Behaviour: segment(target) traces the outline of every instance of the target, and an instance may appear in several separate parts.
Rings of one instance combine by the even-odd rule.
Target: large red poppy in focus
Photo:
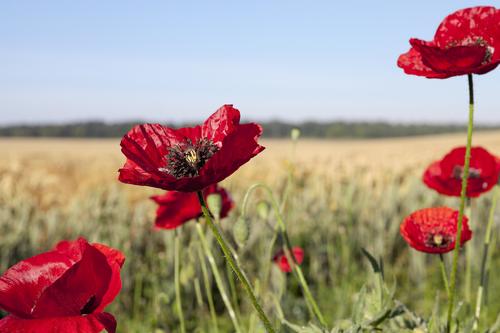
[[[106,306],[112,302],[121,289],[120,269],[125,259],[121,252],[101,244],[89,244],[85,239],[81,238],[75,241],[62,241],[51,251],[43,253],[22,261],[8,269],[0,278],[0,308],[10,313],[7,317],[0,320],[0,333],[46,333],[63,332],[98,333],[104,330],[114,333],[116,329],[116,321],[112,315],[103,311]]]
[[[429,187],[444,195],[460,197],[464,162],[465,158],[465,147],[458,147],[451,151],[440,160],[432,163],[425,171],[423,175],[423,182]],[[469,197],[477,197],[491,189],[498,182],[500,171],[500,160],[485,149],[481,147],[472,147],[470,165],[466,195]]]
[[[428,253],[445,253],[454,250],[457,230],[458,215],[459,211],[446,207],[438,207],[436,208],[427,208],[419,210],[406,217],[400,227],[400,233],[408,244],[416,250]],[[468,223],[468,219],[464,215],[461,237],[461,245],[470,240],[472,236],[472,232],[469,228]]]
[[[288,273],[292,272],[292,268],[283,250],[280,250],[273,258],[273,262],[277,265],[282,272]],[[302,248],[298,247],[292,247],[292,252],[298,265],[299,265],[303,262],[304,256],[304,251]]]
[[[122,138],[121,145],[123,154],[127,157],[126,163],[119,171],[119,180],[130,184],[150,186],[172,191],[195,192],[223,180],[265,148],[256,142],[262,133],[262,127],[256,123],[240,124],[240,112],[231,105],[224,105],[213,114],[201,125],[189,128],[174,129],[157,124],[151,124],[137,125]]]
[[[480,6],[459,10],[446,17],[439,26],[432,41],[425,41],[414,38],[410,39],[411,49],[406,53],[401,55],[398,60],[398,65],[408,74],[441,79],[459,75],[472,74],[484,74],[496,68],[500,62],[500,10],[493,7]]]
[[[162,195],[152,196],[151,199],[157,203],[158,207],[156,213],[155,225],[157,228],[168,229],[174,229],[191,220],[202,216],[202,211],[197,194],[193,192],[184,192],[168,191]],[[214,184],[203,190],[205,201],[209,194],[216,194],[220,195],[222,204],[220,214],[220,218],[225,218],[233,207],[234,203],[229,194],[224,188]]]

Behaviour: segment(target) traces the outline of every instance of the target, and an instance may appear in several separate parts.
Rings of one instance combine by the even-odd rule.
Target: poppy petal
[[[266,148],[258,144],[257,139],[262,135],[262,128],[259,124],[250,123],[241,125],[232,133],[224,139],[222,148],[210,159],[200,171],[201,177],[201,182],[207,186],[211,184],[211,179],[218,183],[234,172],[245,163],[265,149]]]
[[[435,208],[427,208],[416,211],[405,218],[400,227],[400,233],[405,240],[410,246],[419,251],[429,253],[446,253],[452,251],[455,246],[455,240],[457,231],[458,211],[447,207],[437,207]],[[469,229],[467,216],[463,217],[463,225],[461,237],[461,245],[463,245],[472,238],[472,231]]]
[[[164,195],[151,197],[158,205],[156,214],[155,225],[157,228],[168,229],[174,229],[189,221],[198,217],[202,214],[200,204],[196,193],[192,192],[185,192],[167,191]]]
[[[285,273],[289,273],[293,271],[287,257],[284,251],[280,250],[281,251],[277,252],[273,258],[273,260],[278,266],[281,271]],[[296,261],[298,265],[302,264],[304,257],[304,251],[302,248],[298,247],[292,247],[292,252]]]
[[[500,63],[500,10],[492,7],[479,6],[460,10],[446,17],[438,28],[433,41],[427,42],[416,39],[410,39],[412,49],[398,58],[398,64],[407,74],[442,79],[465,74],[484,74],[496,68]]]
[[[487,42],[491,46],[495,45],[495,41],[500,37],[500,10],[490,6],[478,6],[459,10],[447,16],[442,22],[437,29],[434,39],[438,45],[443,48],[447,47],[452,43],[460,42],[467,39],[480,38]]]
[[[199,191],[224,179],[265,148],[257,144],[257,138],[262,134],[262,128],[256,124],[239,125],[240,115],[238,110],[229,105],[224,105],[206,120],[203,125],[189,128],[183,128],[175,130],[159,125],[138,125],[123,137],[121,144],[123,154],[128,158],[125,164],[119,171],[119,180],[125,183],[150,186],[172,191],[189,192]],[[188,161],[188,156],[195,161]]]
[[[125,257],[122,252],[104,245],[105,244],[94,243],[93,246],[106,256],[108,263],[112,270],[112,274],[108,288],[106,292],[103,296],[101,301],[99,305],[95,310],[95,312],[100,312],[104,310],[106,306],[110,304],[116,297],[119,293],[122,287],[122,283],[120,274],[121,268],[125,261]]]
[[[416,39],[411,39],[410,43],[417,52],[421,55],[423,63],[434,71],[439,72],[443,72],[453,74],[467,74],[471,68],[476,68],[481,66],[485,58],[487,49],[484,47],[479,45],[459,46],[443,49],[429,43]]]
[[[37,318],[49,317],[74,316],[91,313],[99,306],[108,288],[111,279],[112,271],[104,254],[92,246],[87,244],[81,260],[76,263],[51,285],[45,289],[36,304],[33,310],[33,316]]]
[[[166,178],[172,180],[176,179],[172,176],[160,171],[166,164],[165,156],[168,152],[168,148],[183,140],[185,138],[176,131],[158,124],[145,124],[136,126],[125,135],[121,141],[122,152],[128,159],[123,168],[119,169],[120,174],[119,179],[124,182],[135,184],[142,184],[142,182],[148,182],[154,185],[159,178]]]
[[[35,319],[24,319],[10,315],[0,320],[0,333],[67,333],[71,332],[86,333],[100,333],[105,329],[110,333],[115,333],[116,329],[116,321],[112,315],[105,313],[101,313],[97,314],[92,314],[85,316],[64,317]]]
[[[411,48],[407,53],[401,54],[399,58],[397,63],[398,67],[402,68],[406,74],[422,76],[429,78],[444,78],[448,77],[446,74],[434,72],[431,68],[425,65],[422,60],[422,55],[418,51],[413,48]]]
[[[440,160],[432,163],[425,171],[422,178],[423,182],[430,188],[441,194],[446,195],[459,197],[461,195],[462,175],[465,156],[465,147],[458,147],[453,149]],[[477,197],[493,188],[498,181],[500,174],[500,168],[498,164],[498,158],[490,153],[485,149],[481,147],[472,147],[471,152],[470,168],[467,186],[467,197]]]
[[[232,133],[239,124],[240,120],[240,112],[235,108],[231,105],[224,105],[220,108],[205,121],[202,128],[202,136],[211,140],[215,143],[219,145],[221,144],[225,137]]]
[[[20,262],[8,269],[0,278],[0,307],[5,310],[17,316],[25,318],[31,317],[32,310],[43,291],[64,274],[68,270],[73,266],[74,262],[68,256],[57,251],[51,251],[43,253]]]

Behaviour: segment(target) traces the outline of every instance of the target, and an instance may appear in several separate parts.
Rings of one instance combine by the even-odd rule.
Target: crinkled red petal
[[[408,244],[415,249],[422,252],[431,253],[444,253],[452,251],[455,245],[455,238],[457,230],[458,216],[458,211],[452,209],[448,207],[437,207],[435,208],[427,208],[419,210],[406,217],[400,227],[400,233]],[[447,246],[440,247],[436,247],[428,245],[428,240],[436,234],[438,234],[452,240]],[[464,216],[461,238],[462,247],[472,236],[472,231],[469,229],[467,216]]]
[[[60,277],[44,290],[37,302],[32,312],[34,318],[39,318],[54,317],[77,316],[83,313],[91,313],[101,304],[102,300],[108,289],[111,279],[112,271],[104,254],[89,244],[87,244],[80,261],[76,263],[70,268]]]
[[[116,333],[116,321],[112,315],[107,313],[99,313],[83,316],[65,317],[61,317],[37,319],[24,319],[10,315],[0,320],[0,333],[99,333],[105,330],[110,333]]]
[[[500,37],[500,10],[490,6],[478,6],[459,10],[447,16],[438,27],[434,39],[439,47],[445,48],[454,43],[459,43],[463,40],[481,38],[491,46],[495,45]]]

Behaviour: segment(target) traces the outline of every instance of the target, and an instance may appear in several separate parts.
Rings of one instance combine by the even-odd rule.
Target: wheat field
[[[387,281],[397,286],[395,296],[423,317],[430,316],[437,299],[445,306],[446,294],[439,291],[441,282],[435,258],[409,249],[399,235],[399,225],[404,216],[419,208],[441,205],[458,206],[458,199],[441,197],[424,186],[420,180],[424,167],[456,146],[465,144],[463,134],[410,138],[367,140],[261,140],[266,150],[223,182],[236,201],[236,209],[220,224],[227,238],[232,239],[234,223],[238,217],[241,202],[247,188],[256,182],[269,185],[283,202],[284,214],[294,244],[305,248],[306,257],[303,267],[307,278],[330,324],[338,323],[350,316],[359,291],[365,283],[369,286],[372,274],[360,251],[362,247],[384,260]],[[122,250],[128,258],[122,272],[123,290],[110,308],[119,321],[118,332],[177,332],[173,280],[173,233],[153,229],[155,205],[148,198],[162,190],[121,184],[117,180],[117,171],[125,160],[120,151],[118,139],[2,139],[0,144],[0,268],[2,272],[17,261],[48,249],[58,241],[83,236],[91,241],[104,243]],[[270,261],[267,245],[272,233],[264,225],[273,223],[273,219],[264,208],[248,217],[249,235],[245,245],[236,248],[241,261],[257,290],[272,291],[287,319],[296,323],[306,323],[310,319],[297,282],[274,268],[268,281],[259,275],[259,268]],[[198,241],[189,222],[180,231],[185,245],[182,254],[181,281],[188,332],[210,332],[210,319],[204,289],[213,289],[221,332],[231,332],[230,322],[210,276],[208,285],[204,285],[198,253]],[[491,198],[486,195],[474,202],[472,224],[474,232],[473,281],[477,281],[481,243]],[[230,288],[240,318],[249,332],[259,332],[261,328],[230,273],[223,277]],[[500,280],[490,278],[486,300],[487,323],[492,324],[500,311]],[[500,131],[476,133],[473,145],[480,145],[500,156]],[[469,314],[476,285],[468,289],[462,278],[459,288],[464,304],[459,310]],[[264,291],[260,295],[267,311],[277,319],[276,299]],[[267,200],[264,194],[258,191],[250,199],[250,211],[256,212],[257,205]],[[491,265],[491,278],[500,273],[500,252],[497,248]],[[495,236],[499,229],[496,222]]]

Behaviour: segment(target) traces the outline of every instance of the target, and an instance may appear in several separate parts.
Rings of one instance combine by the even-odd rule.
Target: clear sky
[[[405,75],[396,65],[397,56],[409,48],[408,39],[412,37],[431,39],[439,23],[448,14],[463,7],[499,2],[452,0],[388,1],[271,1],[129,1],[123,0],[39,1],[1,0],[0,5],[0,124],[62,122],[93,119],[111,121],[137,119],[180,122],[203,119],[222,104],[231,103],[241,110],[245,118],[257,120],[279,119],[293,121],[306,120],[382,120],[410,122],[465,122],[467,110],[467,77],[434,80]],[[500,68],[488,74],[476,77],[477,118],[479,122],[500,122]]]

